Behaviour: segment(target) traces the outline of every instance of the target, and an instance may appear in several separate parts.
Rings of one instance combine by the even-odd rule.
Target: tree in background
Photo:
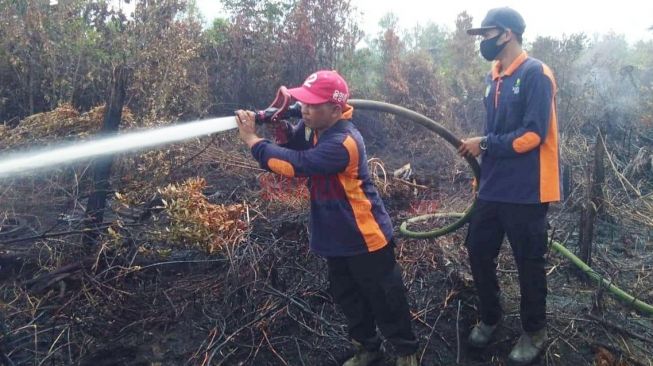
[[[558,86],[558,117],[562,122],[560,128],[563,133],[572,129],[575,123],[573,122],[574,116],[579,116],[575,112],[579,106],[585,104],[580,98],[584,94],[582,90],[584,84],[576,77],[578,74],[577,63],[587,48],[589,42],[586,36],[581,33],[576,34],[565,35],[561,38],[545,37],[537,37],[530,47],[530,54],[546,63],[553,70]],[[575,99],[568,98],[574,94]]]
[[[207,114],[210,107],[208,77],[205,59],[201,58],[205,40],[200,19],[196,10],[190,7],[187,0],[165,0],[161,1],[137,1],[133,19],[127,25],[125,45],[126,49],[126,63],[134,69],[132,82],[128,91],[130,99],[129,106],[138,113],[155,118],[162,116],[187,119]]]
[[[137,1],[133,18],[129,18],[119,11],[110,9],[106,2],[72,0],[50,5],[48,1],[30,0],[14,2],[6,1],[0,4],[1,35],[0,56],[3,60],[0,75],[3,82],[0,91],[1,111],[0,116],[4,121],[55,108],[58,104],[69,103],[84,111],[104,102],[113,70],[119,63],[134,69],[134,77],[129,89],[129,106],[140,115],[164,115],[171,116],[205,114],[207,101],[206,74],[200,58],[202,28],[197,15],[189,11],[185,0]]]
[[[88,108],[99,103],[104,99],[105,90],[111,73],[107,66],[109,57],[107,44],[103,37],[112,36],[109,30],[114,24],[119,24],[125,20],[121,15],[108,10],[105,3],[98,3],[81,0],[70,0],[57,5],[49,5],[49,1],[0,1],[0,79],[2,83],[0,90],[0,118],[7,120],[24,117],[31,114],[52,109],[61,103],[67,102],[83,108]]]
[[[380,89],[387,102],[398,104],[404,104],[407,100],[409,95],[408,84],[404,77],[403,72],[402,58],[405,50],[404,45],[398,34],[398,19],[395,14],[389,13],[382,18],[379,24],[383,30],[383,35],[379,43],[382,56],[383,74],[382,82],[380,86]]]
[[[461,12],[457,17],[454,30],[445,46],[446,53],[442,60],[445,65],[444,72],[447,88],[447,98],[443,100],[443,108],[446,117],[444,121],[449,121],[449,127],[462,130],[464,135],[474,132],[481,132],[485,117],[481,102],[484,88],[484,79],[489,69],[489,63],[484,62],[479,56],[475,38],[467,35],[466,30],[473,26],[473,18],[465,12]]]

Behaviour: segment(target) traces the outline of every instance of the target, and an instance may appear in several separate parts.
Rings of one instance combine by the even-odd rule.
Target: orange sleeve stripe
[[[540,145],[541,139],[537,133],[531,132],[527,132],[514,140],[512,146],[515,152],[520,153],[525,153],[532,150]]]
[[[346,171],[337,175],[343,187],[347,198],[352,208],[356,223],[370,252],[380,249],[387,245],[387,241],[378,223],[373,215],[371,203],[361,188],[362,182],[358,177],[359,152],[355,141],[351,136],[347,136],[343,143],[349,154],[350,159]]]
[[[561,197],[560,186],[560,179],[558,145],[558,131],[556,111],[554,102],[552,102],[551,111],[551,117],[547,136],[540,149],[540,202],[555,202],[560,201]]]
[[[553,97],[551,103],[551,114],[548,131],[547,135],[540,149],[540,202],[556,202],[561,200],[560,183],[559,156],[558,147],[559,143],[558,138],[558,127],[557,114],[555,102],[557,91],[557,84],[552,71],[548,66],[543,64],[543,73],[551,80],[553,87]]]
[[[271,171],[278,174],[288,177],[295,177],[295,172],[294,168],[291,163],[280,159],[274,158],[270,158],[267,164]]]

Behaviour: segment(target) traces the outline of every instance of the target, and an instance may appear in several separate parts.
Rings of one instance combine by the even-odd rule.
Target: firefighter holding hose
[[[485,80],[484,102],[487,115],[484,136],[463,140],[459,150],[460,155],[481,157],[481,172],[478,198],[471,218],[466,241],[472,273],[480,302],[480,321],[472,330],[468,340],[472,346],[481,347],[489,345],[502,316],[499,288],[496,273],[497,259],[504,236],[508,237],[517,266],[521,296],[520,313],[523,332],[509,356],[509,362],[518,365],[527,365],[537,358],[547,341],[546,324],[546,303],[547,287],[544,256],[547,250],[547,212],[549,203],[560,201],[558,130],[555,101],[556,83],[551,70],[540,61],[530,57],[522,49],[522,36],[526,25],[520,14],[509,8],[497,8],[489,11],[479,28],[468,29],[468,34],[483,37],[480,47],[482,57],[494,63]]]
[[[256,135],[254,112],[239,110],[236,114],[241,139],[249,146],[254,157],[263,168],[286,177],[308,177],[311,203],[310,224],[310,247],[314,253],[326,258],[331,292],[335,301],[342,309],[347,319],[349,335],[356,347],[356,353],[343,364],[347,366],[364,366],[372,364],[382,357],[380,350],[381,342],[376,327],[393,347],[397,355],[396,366],[417,366],[418,342],[413,333],[406,293],[400,268],[395,259],[392,224],[377,190],[371,181],[363,139],[351,120],[354,108],[347,104],[349,90],[345,81],[336,71],[318,71],[308,77],[302,85],[286,92],[301,103],[302,119],[295,127],[284,121],[277,122],[274,135],[277,144]]]

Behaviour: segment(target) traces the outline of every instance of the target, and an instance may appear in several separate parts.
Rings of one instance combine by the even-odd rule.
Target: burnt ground
[[[292,196],[287,200],[269,200],[261,191],[259,171],[216,153],[179,169],[172,179],[200,175],[208,180],[212,200],[224,204],[248,202],[248,225],[244,239],[210,255],[194,248],[151,239],[148,234],[164,212],[140,222],[122,208],[106,215],[105,222],[123,222],[111,227],[120,233],[119,241],[106,240],[96,247],[83,247],[78,232],[84,196],[83,173],[59,172],[51,175],[19,179],[4,186],[1,204],[8,218],[21,218],[23,230],[0,238],[0,296],[3,314],[0,347],[5,364],[28,365],[337,365],[349,355],[343,317],[328,294],[325,262],[308,251],[307,206]],[[412,240],[398,236],[396,251],[408,288],[414,327],[421,343],[420,356],[423,365],[505,365],[508,353],[520,333],[518,285],[509,246],[504,244],[498,267],[506,316],[495,341],[485,351],[468,348],[464,340],[477,320],[475,295],[466,258],[463,229],[438,239]],[[550,344],[536,365],[653,365],[653,318],[615,300],[558,253],[548,253],[548,300]],[[416,183],[430,186],[429,190],[416,190],[375,171],[396,227],[405,218],[429,210],[460,211],[471,198],[469,177],[464,166],[450,161],[452,152],[442,151],[437,161],[425,160],[433,151],[408,150],[398,159],[399,146],[384,150],[382,143],[370,145],[369,154],[380,158],[388,175],[408,161],[414,163]],[[644,301],[653,302],[652,256],[652,229],[605,217],[598,225],[593,267]],[[578,212],[561,204],[551,212],[553,236],[576,251]],[[377,365],[392,365],[390,349],[387,358]],[[17,241],[39,234],[46,237]],[[18,223],[8,220],[6,228]],[[424,226],[443,224],[435,221]]]

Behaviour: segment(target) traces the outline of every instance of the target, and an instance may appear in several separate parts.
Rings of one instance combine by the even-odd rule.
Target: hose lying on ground
[[[455,136],[443,126],[431,119],[421,114],[399,106],[387,103],[367,100],[351,100],[347,102],[357,109],[389,113],[407,119],[424,127],[434,132],[451,144],[456,149],[460,146],[461,140]],[[474,205],[473,203],[462,214],[458,213],[444,214],[440,213],[438,217],[448,217],[457,218],[457,220],[449,225],[426,232],[412,231],[407,228],[408,221],[402,224],[400,229],[403,234],[415,238],[430,238],[445,235],[458,229],[464,225],[468,220]],[[476,159],[471,157],[465,158],[474,175],[475,181],[478,182],[480,175],[480,167]],[[408,220],[412,222],[424,220],[433,216],[427,215]],[[474,195],[478,186],[474,183]]]
[[[411,218],[403,222],[400,227],[400,232],[407,237],[419,239],[439,237],[452,232],[463,226],[469,220],[474,204],[473,202],[463,213],[435,213]],[[366,100],[350,100],[349,104],[358,109],[389,113],[404,118],[421,125],[439,135],[457,149],[461,143],[459,139],[441,125],[429,118],[418,113],[399,106],[386,103]],[[568,259],[600,285],[605,286],[614,296],[640,311],[653,315],[653,306],[638,299],[622,290],[600,275],[560,243],[556,241],[551,241],[551,247]],[[457,218],[455,222],[447,226],[428,231],[421,232],[408,229],[408,225],[427,220],[431,218]],[[480,177],[480,168],[475,158],[465,157],[474,175],[477,183]],[[474,192],[476,195],[477,185],[474,185]]]
[[[617,287],[610,281],[606,279],[596,272],[579,258],[560,243],[556,241],[551,241],[551,247],[559,253],[567,258],[591,278],[599,283],[599,285],[605,286],[614,296],[641,311],[653,315],[653,306],[638,299]]]

